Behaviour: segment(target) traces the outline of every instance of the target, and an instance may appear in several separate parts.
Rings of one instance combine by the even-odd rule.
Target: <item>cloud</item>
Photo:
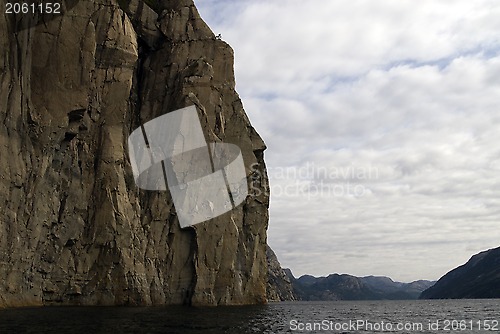
[[[219,18],[214,29],[223,33],[223,37],[236,49],[238,82],[253,82],[240,88],[243,93],[261,94],[265,95],[274,92],[291,95],[303,93],[305,89],[354,78],[378,67],[384,68],[395,64],[408,62],[419,63],[447,61],[459,53],[470,53],[495,50],[499,43],[498,5],[491,1],[456,1],[451,5],[430,0],[415,2],[411,0],[394,1],[386,0],[364,0],[325,2],[320,0],[302,1],[240,1],[228,6],[226,2],[207,2],[199,0],[202,12],[210,17],[214,14]]]
[[[429,0],[420,1],[358,0],[328,2],[318,1],[235,1],[197,0],[203,18],[235,48],[237,84],[250,119],[269,147],[266,156],[272,188],[269,240],[284,266],[289,266],[297,274],[327,274],[331,272],[344,272],[359,275],[389,275],[398,280],[436,279],[455,266],[464,262],[475,252],[498,246],[500,211],[500,118],[498,110],[500,91],[500,20],[500,3],[491,0],[440,2]],[[358,175],[338,176],[349,170],[373,172],[366,177]],[[282,170],[303,171],[309,169],[318,173],[286,174]]]

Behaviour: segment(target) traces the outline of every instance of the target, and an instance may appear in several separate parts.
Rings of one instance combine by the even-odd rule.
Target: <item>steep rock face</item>
[[[433,286],[422,292],[420,299],[436,299],[487,298],[500,298],[500,248],[495,248],[474,255],[466,264],[454,269],[445,275]]]
[[[266,232],[268,220],[268,183],[263,159],[264,143],[249,123],[235,89],[232,48],[224,42],[217,39],[200,17],[192,0],[166,0],[152,9],[141,1],[96,0],[79,2],[64,15],[30,29],[19,29],[18,19],[11,15],[0,13],[0,306],[44,305],[48,304],[127,305],[193,304],[198,305],[265,303],[267,276],[266,249]],[[126,148],[126,140],[131,131],[153,118],[189,105],[196,105],[207,141],[222,141],[238,145],[241,149],[247,170],[250,194],[242,205],[228,213],[190,228],[180,229],[169,192],[140,191],[135,185]]]
[[[297,300],[293,288],[289,275],[286,270],[282,268],[273,250],[268,246],[267,247],[268,279],[267,292],[267,297],[268,301],[290,301]]]

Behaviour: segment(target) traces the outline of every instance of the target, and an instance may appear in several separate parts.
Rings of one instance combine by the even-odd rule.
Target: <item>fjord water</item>
[[[489,333],[500,332],[500,325],[495,325],[500,319],[500,300],[443,300],[425,301],[346,301],[324,302],[294,302],[272,303],[268,305],[212,308],[177,307],[61,307],[27,308],[0,310],[0,333],[177,333],[181,334],[208,333],[376,333]],[[310,330],[299,330],[301,326],[314,325],[318,326]],[[408,329],[399,330],[395,327],[400,323]],[[354,329],[356,325],[367,326]],[[324,328],[318,328],[320,322]]]

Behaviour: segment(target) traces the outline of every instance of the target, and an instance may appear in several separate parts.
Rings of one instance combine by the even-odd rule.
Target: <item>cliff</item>
[[[455,299],[494,298],[500,298],[500,248],[495,248],[476,254],[465,264],[452,270],[445,275],[433,286],[422,292],[420,299]]]
[[[268,221],[268,185],[263,157],[264,143],[249,122],[235,88],[233,68],[233,52],[229,45],[218,39],[200,17],[192,0],[147,1],[123,0],[68,1],[63,6],[64,14],[38,23],[21,15],[0,13],[0,306],[57,305],[157,305],[168,304],[223,305],[261,303],[266,301],[267,268],[266,257],[266,232]],[[244,202],[234,210],[204,223],[181,229],[168,191],[148,191],[139,189],[135,184],[126,145],[129,134],[146,122],[171,111],[191,105],[196,106],[207,141],[237,144],[242,151],[251,192]]]

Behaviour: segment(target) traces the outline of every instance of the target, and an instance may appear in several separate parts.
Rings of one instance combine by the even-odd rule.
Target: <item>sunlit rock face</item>
[[[172,1],[72,1],[65,13],[42,24],[23,27],[16,16],[0,13],[0,306],[53,305],[157,305],[168,304],[223,305],[262,303],[266,301],[267,268],[266,257],[266,232],[268,221],[269,188],[263,159],[264,143],[249,122],[235,88],[232,48],[216,37],[200,17],[192,0]],[[169,191],[149,191],[141,189],[135,184],[127,148],[127,137],[143,124],[166,113],[192,105],[196,107],[206,142],[222,142],[237,145],[241,150],[249,185],[247,198],[234,209],[213,219],[181,230]]]

